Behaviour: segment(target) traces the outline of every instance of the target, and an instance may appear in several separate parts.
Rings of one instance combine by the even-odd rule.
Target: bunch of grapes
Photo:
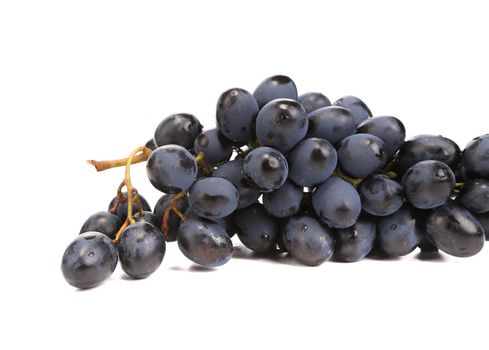
[[[95,213],[86,220],[79,235],[67,248],[62,259],[62,272],[68,283],[79,288],[89,288],[98,285],[112,274],[119,261],[126,274],[136,279],[148,277],[159,267],[164,257],[167,242],[176,241],[181,252],[194,263],[211,268],[226,264],[233,255],[233,235],[255,253],[288,254],[303,264],[314,266],[331,259],[343,262],[356,262],[370,255],[381,257],[398,257],[408,254],[418,247],[423,251],[441,251],[459,257],[470,257],[482,250],[486,231],[489,235],[489,134],[472,139],[462,152],[455,142],[443,136],[419,135],[405,142],[405,128],[400,120],[391,116],[373,117],[367,105],[357,97],[346,96],[333,103],[321,93],[306,93],[299,96],[294,82],[287,76],[273,76],[263,81],[252,94],[241,88],[228,89],[218,98],[216,116],[217,127],[205,131],[197,118],[189,114],[173,114],[163,120],[157,127],[151,140],[134,150],[128,158],[108,161],[89,161],[99,171],[125,165],[125,175],[107,211]],[[131,183],[130,164],[146,162],[148,179],[155,188],[163,193],[153,209]]]

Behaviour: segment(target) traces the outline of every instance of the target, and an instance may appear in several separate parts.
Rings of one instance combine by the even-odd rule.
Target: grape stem
[[[139,208],[140,215],[144,215],[138,193],[136,189],[132,185],[130,174],[130,169],[132,161],[136,154],[144,151],[146,147],[142,146],[135,149],[130,155],[127,160],[125,172],[125,176],[124,181],[127,191],[128,205],[128,212],[127,219],[129,220],[129,224],[134,224],[135,222],[133,215],[133,201],[137,201],[136,202]]]
[[[122,181],[118,188],[117,193],[116,200],[113,207],[109,210],[110,213],[115,214],[120,204],[125,203],[126,201],[122,192],[122,190],[125,185],[125,181]]]
[[[87,160],[87,163],[93,165],[98,172],[106,170],[117,167],[125,166],[128,162],[128,158],[121,158],[123,159],[98,161],[94,160]],[[147,160],[152,151],[150,148],[143,146],[138,148],[140,154],[133,156],[132,164],[143,162]]]
[[[189,218],[183,214],[176,206],[179,200],[183,199],[185,196],[185,192],[180,192],[173,197],[170,204],[165,211],[162,221],[162,230],[165,241],[169,241],[169,230],[168,221],[170,217],[170,215],[172,211],[177,215],[179,216],[182,221],[185,221]]]

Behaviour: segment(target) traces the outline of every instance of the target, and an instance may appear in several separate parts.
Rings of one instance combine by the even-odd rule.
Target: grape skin
[[[102,233],[108,236],[109,238],[114,239],[118,231],[122,225],[122,222],[118,216],[110,213],[101,211],[94,214],[89,217],[84,223],[79,234],[87,232],[94,231]]]
[[[363,121],[372,117],[372,114],[370,110],[364,102],[358,98],[354,96],[345,96],[335,101],[333,105],[343,107],[349,110],[352,115],[356,125],[360,124]]]
[[[171,144],[179,145],[187,149],[193,148],[195,138],[202,132],[203,127],[197,118],[190,114],[181,113],[177,114],[173,114],[165,118],[157,127],[154,134],[154,144],[159,147]]]
[[[362,203],[362,209],[368,213],[377,216],[386,216],[394,213],[402,206],[403,202],[401,185],[395,181],[390,179],[386,175],[378,174],[365,179],[360,185],[358,189]]]
[[[282,187],[275,191],[270,193],[265,193],[263,196],[263,205],[267,212],[273,216],[282,218],[291,216],[297,213],[300,209],[303,196],[303,192],[302,188],[287,180]]]
[[[373,249],[376,237],[376,223],[374,219],[366,215],[361,215],[354,225],[343,229],[336,229],[334,232],[335,241],[336,241],[334,253],[335,260],[343,262],[356,262],[365,258],[370,252]]]
[[[253,95],[257,102],[260,109],[264,106],[269,102],[275,99],[282,98],[287,98],[289,99],[298,100],[298,95],[296,86],[292,79],[286,76],[280,75],[276,75],[268,78],[261,82],[255,90]]]
[[[230,141],[225,138],[217,129],[210,129],[202,133],[195,139],[194,144],[194,153],[199,154],[200,152],[204,153],[204,161],[209,164],[218,164],[225,161],[229,160],[232,154],[233,150]]]
[[[279,189],[286,181],[288,174],[288,164],[284,156],[279,151],[269,147],[259,147],[248,153],[244,160],[243,170],[246,177],[254,187],[265,193]]]
[[[380,116],[363,121],[357,128],[357,133],[365,133],[374,135],[380,138],[386,144],[388,159],[396,153],[404,142],[406,134],[405,128],[402,122],[397,118],[390,116]]]
[[[467,180],[477,178],[489,179],[489,133],[475,138],[467,145],[463,152],[461,163],[463,178]]]
[[[312,112],[308,115],[309,125],[307,136],[310,137],[315,137],[325,139],[334,144],[335,144],[349,136],[354,134],[356,129],[356,125],[352,115],[348,110],[342,107],[335,106],[331,106],[318,109]]]
[[[297,98],[306,111],[307,115],[308,114],[320,108],[331,106],[330,100],[324,95],[318,92],[310,92],[301,95]]]

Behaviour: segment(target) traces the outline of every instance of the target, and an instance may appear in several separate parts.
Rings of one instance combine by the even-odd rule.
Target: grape
[[[180,217],[172,211],[170,213],[169,219],[167,223],[168,227],[168,231],[167,233],[169,242],[176,241],[178,229],[181,222]],[[156,217],[162,220],[165,213],[168,207],[169,207],[174,196],[165,194],[158,200],[154,208],[154,213]],[[176,202],[176,208],[180,210],[182,213],[186,211],[188,207],[188,203],[186,198],[182,198]]]
[[[264,253],[270,250],[274,245],[278,237],[279,233],[278,221],[269,215],[261,204],[255,203],[246,208],[238,210],[234,213],[233,218],[234,225],[237,231],[238,237],[243,244],[250,249],[258,253]]]
[[[203,152],[205,156],[204,157],[204,161],[209,164],[218,164],[225,161],[229,160],[232,154],[233,150],[229,140],[228,140],[216,129],[210,129],[202,133],[195,139],[194,146],[194,150],[195,154],[199,154],[199,152]]]
[[[349,111],[342,107],[332,106],[318,109],[312,112],[308,115],[309,125],[307,136],[310,137],[316,137],[325,139],[334,144],[355,133],[356,127],[355,121]]]
[[[485,239],[486,241],[489,240],[489,212],[488,212],[481,214],[477,214],[476,217],[479,221],[484,230],[485,234]]]
[[[420,209],[428,209],[435,208],[444,204],[448,201],[455,187],[455,177],[448,165],[439,161],[427,160],[415,164],[405,173],[402,179],[402,186],[404,190],[406,198],[410,201],[413,206]]]
[[[467,257],[477,254],[483,247],[485,239],[484,230],[477,218],[466,209],[459,205],[452,202],[449,202],[432,213],[428,219],[427,226],[427,231],[430,238],[438,248],[448,254],[459,257]]]
[[[290,255],[302,263],[311,266],[317,266],[328,260],[332,257],[334,248],[334,239],[330,229],[322,224],[312,216],[308,215],[299,215],[290,218],[285,226],[283,233],[283,237],[285,248]]]
[[[154,151],[157,147],[156,148],[156,144],[155,144],[153,139],[151,139],[146,142],[145,147],[146,147]]]
[[[182,223],[178,231],[178,245],[182,253],[190,260],[200,265],[207,267],[216,267],[225,264],[231,258],[233,250],[233,246],[230,238],[223,228],[211,220],[195,217],[197,218],[191,218]]]
[[[365,258],[370,253],[374,246],[376,235],[376,224],[373,218],[366,215],[361,215],[356,223],[351,227],[340,229],[336,229],[334,233],[335,241],[336,241],[334,254],[336,261],[349,262],[356,262]]]
[[[238,143],[243,143],[254,138],[254,129],[253,125],[259,110],[258,104],[253,96],[247,91],[239,88],[235,88],[226,91],[220,95],[217,105],[217,110],[216,115],[217,125],[222,134],[229,139]]]
[[[269,102],[275,99],[282,98],[287,98],[297,100],[298,96],[297,89],[295,84],[289,77],[281,75],[277,75],[268,78],[261,82],[254,92],[253,95],[260,108],[261,108]]]
[[[251,187],[249,183],[244,174],[243,170],[244,160],[237,158],[233,160],[222,164],[213,172],[212,176],[217,177],[221,177],[226,179],[236,186],[239,194],[238,205],[238,209],[246,207],[257,201],[261,194],[258,190]]]
[[[483,213],[489,211],[489,180],[470,180],[465,183],[461,192],[458,198],[461,204],[463,205],[473,213],[478,214]]]
[[[154,142],[157,147],[173,144],[181,146],[187,149],[193,148],[195,138],[202,132],[203,127],[195,116],[189,114],[181,113],[179,114],[174,114],[167,117],[157,126],[154,136]]]
[[[409,168],[420,161],[429,160],[435,160],[443,162],[453,169],[456,167],[459,162],[460,156],[460,150],[457,144],[451,140],[442,136],[426,135],[419,135],[405,142],[400,148],[398,157],[399,159],[399,168],[400,174],[404,174]]]
[[[157,229],[161,230],[162,223],[161,221],[161,217],[156,216],[155,214],[149,211],[144,211],[142,216],[141,216],[138,211],[133,217],[134,218],[136,222],[146,222],[151,224],[157,228]]]
[[[403,202],[401,185],[395,181],[391,180],[386,175],[378,174],[365,179],[359,186],[358,190],[362,203],[362,209],[368,213],[377,216],[386,216],[394,213],[402,206]]]
[[[151,153],[148,159],[146,167],[149,180],[154,187],[162,192],[174,194],[187,190],[195,180],[197,175],[197,164],[191,153],[181,146],[175,145],[168,145],[160,147]]]
[[[286,181],[288,174],[288,165],[284,156],[278,151],[269,147],[259,147],[248,153],[244,160],[243,170],[245,175],[252,185],[262,192],[270,192],[279,189]]]
[[[386,145],[388,158],[389,158],[396,153],[404,142],[406,133],[403,123],[397,118],[390,116],[383,116],[365,120],[360,124],[358,124],[357,133],[363,133],[375,135],[381,139]]]
[[[372,113],[364,102],[358,98],[354,96],[345,96],[335,101],[333,105],[343,107],[350,111],[354,119],[356,125],[360,124],[363,121],[372,117]]]
[[[124,201],[119,204],[115,214],[116,215],[120,218],[121,222],[123,222],[126,220],[127,216],[128,209],[127,194],[126,192],[123,192]],[[143,212],[144,211],[151,211],[151,207],[147,201],[142,195],[138,194],[141,204]],[[115,204],[117,199],[116,195],[111,201],[109,204],[108,209],[109,213]],[[133,205],[133,213],[136,213],[139,209],[137,204],[134,200]]]
[[[148,222],[138,222],[129,226],[122,232],[118,246],[118,250],[122,268],[126,274],[133,278],[138,279],[146,278],[158,269],[164,257],[166,249],[166,244],[160,230]]]
[[[297,98],[306,111],[307,115],[308,114],[318,109],[325,107],[331,106],[331,102],[327,97],[320,93],[316,92],[310,92],[301,95]]]
[[[351,184],[336,176],[332,176],[315,190],[312,197],[312,202],[314,210],[321,220],[331,227],[336,228],[345,228],[353,225],[359,216],[361,211],[361,202],[357,191]]]
[[[256,121],[256,136],[261,145],[274,147],[283,153],[290,151],[295,145],[305,137],[308,129],[308,118],[306,112],[299,102],[289,99],[276,99],[266,104],[259,112]]]
[[[409,208],[405,207],[391,215],[382,218],[379,222],[377,236],[378,241],[382,250],[390,256],[396,257],[406,255],[410,253],[420,244],[422,237],[422,233],[418,229],[413,211]]]
[[[289,167],[289,175],[290,179],[300,186],[305,187],[312,187],[324,182],[333,174],[337,164],[337,154],[335,148],[326,140],[318,138],[309,138],[300,142],[290,153],[287,158]]]
[[[108,236],[109,238],[114,239],[118,231],[122,225],[122,222],[118,216],[105,212],[100,211],[94,214],[89,217],[85,222],[80,230],[80,234],[85,232],[94,231],[102,233]]]
[[[436,247],[428,236],[426,229],[426,225],[428,218],[432,212],[432,210],[424,210],[412,208],[412,212],[414,216],[417,229],[421,234],[421,240],[418,246],[422,252],[438,252],[438,248]]]
[[[270,193],[265,193],[263,196],[263,205],[269,214],[280,218],[292,216],[298,212],[300,208],[303,196],[303,192],[302,188],[287,180],[282,187],[275,191]]]
[[[229,215],[237,209],[239,195],[235,186],[226,179],[218,177],[209,177],[197,180],[189,189],[187,198],[190,210],[197,216],[213,219],[222,218]]]
[[[376,136],[368,134],[356,134],[348,137],[341,141],[338,148],[338,159],[341,169],[354,178],[364,178],[380,170],[387,163],[387,152],[385,143],[381,139]]]
[[[99,232],[85,232],[77,237],[66,249],[63,255],[61,266],[62,272],[65,279],[69,284],[77,288],[84,289],[95,287],[108,278],[114,271],[117,265],[118,259],[117,249],[111,239],[104,234]]]
[[[481,178],[489,180],[489,133],[475,138],[467,145],[463,152],[461,165],[462,167],[462,172],[465,179]]]

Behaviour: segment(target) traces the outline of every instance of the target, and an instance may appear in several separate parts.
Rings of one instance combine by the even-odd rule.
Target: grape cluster
[[[176,241],[182,253],[193,262],[209,269],[229,262],[233,252],[232,238],[235,234],[244,246],[259,254],[288,254],[305,265],[318,265],[328,260],[355,262],[372,255],[379,257],[396,257],[408,254],[418,247],[423,251],[441,251],[459,257],[473,256],[482,249],[489,230],[489,134],[474,138],[462,152],[455,142],[442,136],[422,135],[407,140],[403,122],[392,116],[374,117],[365,103],[355,96],[346,96],[333,103],[323,94],[314,92],[298,95],[295,83],[287,76],[273,76],[263,81],[252,94],[243,89],[235,88],[223,92],[217,101],[216,128],[205,130],[197,118],[189,114],[172,114],[157,126],[152,139],[132,152],[128,158],[109,161],[89,161],[99,171],[125,165],[125,176],[107,211],[95,213],[85,221],[78,237],[67,247],[62,260],[62,272],[68,283],[79,288],[89,288],[97,285],[110,276],[119,262],[126,274],[136,279],[148,277],[159,267],[164,257],[167,242]],[[150,183],[163,194],[152,211],[148,203],[131,184],[130,164],[145,162]]]

